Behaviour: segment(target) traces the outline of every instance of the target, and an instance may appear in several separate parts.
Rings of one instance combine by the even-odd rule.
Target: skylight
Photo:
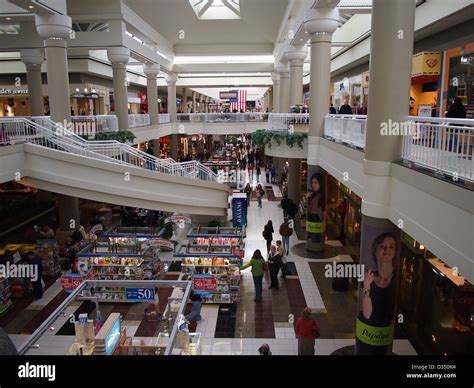
[[[240,19],[240,0],[188,0],[191,6],[199,19],[204,20],[223,20]]]

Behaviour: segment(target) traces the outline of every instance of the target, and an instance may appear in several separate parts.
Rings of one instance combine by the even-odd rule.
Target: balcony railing
[[[163,114],[159,114],[158,117],[158,123],[161,124],[169,123],[171,122],[170,117],[171,116],[167,113]]]
[[[289,113],[285,114],[273,113],[268,114],[268,129],[274,131],[302,132],[309,132],[309,114],[291,114]]]
[[[115,132],[119,131],[118,124],[118,118],[114,115],[98,115],[92,116],[72,116],[71,119],[72,127],[68,128],[71,130],[77,135],[82,136],[93,136],[98,133]],[[50,116],[37,116],[32,118],[34,121],[43,126],[48,126],[50,121]]]
[[[128,116],[129,128],[134,128],[138,127],[149,126],[150,124],[150,118],[149,114],[129,114]]]
[[[474,144],[474,120],[470,119],[432,118],[427,117],[409,116],[406,124],[399,129],[403,138],[402,145],[401,159],[406,163],[425,168],[439,174],[445,174],[453,177],[453,180],[462,179],[470,182],[474,182],[474,160],[473,156]],[[367,117],[359,115],[327,115],[325,121],[325,137],[331,140],[361,149],[365,149],[366,139]]]
[[[191,113],[189,114],[185,113],[177,114],[177,122],[194,122],[199,123],[203,122],[208,123],[217,123],[240,122],[266,122],[268,119],[268,113]]]

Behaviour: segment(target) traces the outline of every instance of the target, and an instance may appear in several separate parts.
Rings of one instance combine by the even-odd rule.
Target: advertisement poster
[[[195,274],[193,278],[193,289],[195,293],[202,294],[211,293],[216,291],[217,285],[217,279],[214,277],[210,275]]]
[[[139,302],[154,301],[155,293],[155,289],[153,288],[126,288],[126,299],[129,301],[135,301]]]
[[[233,227],[241,227],[247,224],[247,201],[245,193],[233,194],[232,205],[232,217]]]
[[[307,219],[306,223],[307,241],[307,249],[311,251],[320,251],[324,248],[326,227],[325,220],[326,210],[325,212],[326,194],[326,172],[318,166],[314,166],[308,165],[307,200]]]
[[[428,104],[419,104],[418,107],[418,116],[421,117],[431,117],[432,113],[432,105]]]
[[[394,336],[398,278],[398,271],[400,256],[400,230],[389,221],[363,216],[362,225],[361,252],[360,264],[364,266],[364,280],[359,283],[358,304],[356,324],[356,355],[380,355],[391,354]]]

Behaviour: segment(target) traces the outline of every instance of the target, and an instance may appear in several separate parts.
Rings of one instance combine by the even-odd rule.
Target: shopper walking
[[[270,252],[271,243],[273,239],[274,228],[273,227],[272,222],[270,219],[265,226],[263,231],[262,234],[263,237],[266,241],[267,249],[267,253]]]
[[[298,339],[298,355],[314,355],[315,339],[320,336],[320,328],[316,322],[311,317],[311,310],[307,306],[302,312],[301,317],[297,320],[296,327],[296,335]]]
[[[250,267],[252,268],[251,270],[253,278],[255,289],[256,294],[254,300],[256,302],[262,302],[263,280],[265,261],[260,250],[256,249],[250,261],[239,269],[243,270]]]
[[[337,209],[341,219],[340,232],[339,238],[344,240],[345,234],[345,220],[348,210],[348,205],[347,198],[344,198],[344,199],[339,205]]]
[[[41,257],[40,257],[33,252],[29,252],[27,255],[28,263],[32,266],[36,266],[36,275],[37,275],[35,279],[31,279],[31,284],[32,284],[35,296],[35,300],[40,300],[43,296],[43,291],[42,278],[43,266]]]
[[[282,237],[283,247],[285,251],[286,254],[289,254],[290,241],[290,237],[293,233],[293,230],[292,225],[289,221],[288,218],[285,218],[283,223],[281,224],[279,228],[279,232]]]
[[[273,289],[277,290],[279,289],[278,278],[278,274],[283,265],[283,262],[280,254],[277,250],[276,246],[272,245],[270,249],[270,252],[268,256],[269,269],[271,282],[269,289]]]
[[[196,293],[192,290],[190,295],[190,299],[192,303],[192,309],[190,313],[185,316],[185,319],[188,324],[192,322],[194,320],[197,322],[203,322],[204,320],[201,316],[200,314],[202,305],[202,300],[200,295]]]
[[[266,183],[270,183],[270,166],[267,164],[265,167],[265,173],[266,179]]]
[[[281,278],[286,278],[287,270],[287,265],[286,252],[284,248],[283,247],[282,240],[277,240],[276,243],[277,250],[281,257],[283,265],[282,266],[281,270],[282,274],[281,273]]]
[[[247,206],[250,206],[250,201],[251,197],[252,189],[250,185],[250,183],[247,183],[244,189],[244,193],[246,193],[247,199]]]
[[[271,183],[274,184],[275,184],[276,171],[276,167],[272,164],[270,169],[271,179]]]
[[[255,168],[256,172],[256,177],[258,184],[260,181],[261,169],[259,164],[257,163]]]
[[[339,112],[337,113],[347,115],[352,115],[353,113],[351,106],[349,104],[348,100],[345,100],[343,105],[339,108]]]
[[[283,211],[283,215],[285,219],[288,215],[288,208],[290,200],[289,201],[288,195],[289,194],[285,193],[283,198],[280,203],[281,207]]]
[[[287,207],[288,219],[291,220],[295,220],[297,212],[298,212],[298,205],[294,203],[292,199],[289,199],[288,208]]]
[[[265,193],[265,192],[262,187],[259,183],[256,189],[256,193],[258,202],[258,207],[261,208],[262,208],[262,203],[263,197]]]

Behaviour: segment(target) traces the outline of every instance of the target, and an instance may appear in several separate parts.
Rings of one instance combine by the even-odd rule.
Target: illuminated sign
[[[107,355],[111,355],[115,349],[116,346],[120,339],[121,333],[120,323],[120,319],[118,318],[117,318],[113,325],[111,329],[105,338],[105,354]]]

